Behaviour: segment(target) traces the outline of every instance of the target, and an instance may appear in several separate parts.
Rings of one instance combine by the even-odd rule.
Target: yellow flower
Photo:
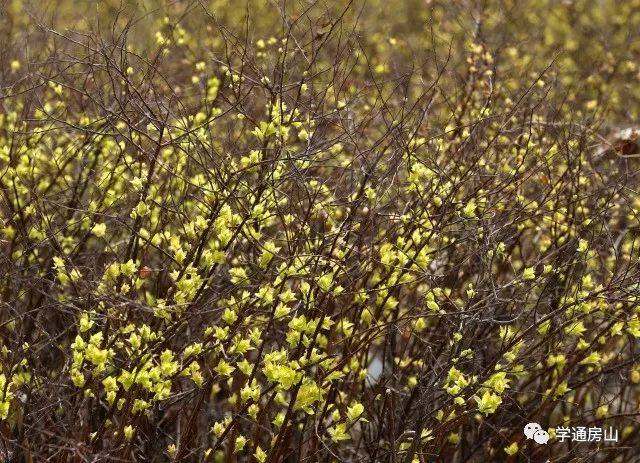
[[[226,424],[223,422],[217,422],[213,424],[212,430],[213,434],[217,437],[220,437],[224,432],[226,428]]]
[[[359,420],[362,415],[364,411],[364,407],[361,403],[357,402],[347,409],[347,416],[348,420],[353,422],[354,421]]]
[[[637,316],[634,315],[627,323],[627,332],[633,336],[637,338],[640,337],[640,321]]]
[[[266,461],[267,456],[266,452],[259,447],[261,446],[257,446],[256,449],[255,453],[253,455],[258,462],[260,463],[264,463],[265,459]]]
[[[219,362],[217,365],[214,369],[216,372],[222,376],[230,376],[236,368],[232,366],[229,363],[222,359],[221,358]]]
[[[471,199],[465,206],[462,211],[464,216],[468,218],[471,218],[475,216],[475,213],[477,208],[477,204],[472,200]]]
[[[513,442],[512,444],[507,447],[504,448],[505,453],[507,453],[507,455],[511,456],[517,453],[519,449],[518,443],[517,442]]]
[[[531,280],[535,278],[535,272],[533,267],[527,267],[529,268],[525,268],[522,274],[522,279],[525,280]]]
[[[123,431],[126,441],[131,441],[133,437],[134,433],[134,428],[130,425],[126,425]]]
[[[269,241],[269,242],[265,243],[264,248],[260,257],[259,264],[261,269],[266,269],[268,265],[274,256],[280,249],[280,248],[276,246],[273,242]]]
[[[491,393],[489,390],[485,390],[481,398],[477,398],[475,399],[478,405],[478,410],[486,416],[487,416],[495,412],[500,404],[502,403],[502,398],[496,394]]]
[[[339,423],[334,426],[329,428],[328,431],[330,435],[332,440],[337,443],[341,441],[350,439],[349,435],[346,431],[346,425],[343,423]]]
[[[237,320],[238,316],[235,311],[231,308],[227,308],[223,313],[222,318],[228,325],[231,325]]]
[[[609,409],[608,405],[604,404],[604,405],[599,406],[596,411],[596,417],[599,419],[603,419],[607,414],[609,410]]]
[[[588,248],[588,242],[585,240],[580,238],[579,243],[577,250],[580,252],[585,252]]]
[[[72,381],[76,387],[80,387],[84,386],[85,382],[85,378],[83,374],[78,370],[77,369],[73,369],[72,371],[71,369],[71,377]]]
[[[247,440],[244,436],[240,436],[236,438],[234,446],[234,453],[237,453],[241,451],[245,446],[247,442]]]
[[[99,237],[103,237],[105,235],[106,229],[106,224],[102,223],[98,224],[97,224],[93,227],[92,232],[95,236]]]

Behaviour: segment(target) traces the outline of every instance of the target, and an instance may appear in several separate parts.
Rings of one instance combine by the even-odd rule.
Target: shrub
[[[616,144],[602,135],[637,116],[636,59],[639,51],[637,2],[492,2],[466,10],[450,2],[246,3],[246,7],[218,2],[120,4],[103,0],[90,15],[79,1],[29,5],[9,1],[3,6],[6,43],[0,74],[1,299],[0,456],[8,461],[387,461],[391,462],[539,460],[561,454],[604,461],[630,461],[638,435],[639,349],[638,196],[635,139]],[[614,427],[620,431],[618,444],[570,442],[556,438],[558,426]],[[550,431],[548,446],[525,439],[522,429],[533,421]],[[539,33],[533,30],[551,7],[553,13]]]

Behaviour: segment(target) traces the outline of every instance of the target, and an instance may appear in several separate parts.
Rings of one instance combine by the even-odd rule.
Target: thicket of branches
[[[344,462],[635,461],[639,442],[640,336],[637,148],[633,130],[622,142],[606,135],[637,117],[640,2],[406,2],[394,6],[375,2],[99,2],[91,7],[81,2],[1,2],[0,105],[0,460],[16,462],[190,461]],[[555,438],[558,425],[618,428],[619,443],[573,443]],[[539,422],[552,436],[547,446],[528,441],[521,430],[529,422]]]

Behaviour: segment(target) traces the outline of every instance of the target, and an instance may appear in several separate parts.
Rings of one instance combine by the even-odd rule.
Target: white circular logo
[[[547,431],[543,430],[541,426],[537,423],[533,422],[528,424],[524,427],[523,431],[527,439],[532,439],[538,444],[546,445],[550,438],[550,437]]]

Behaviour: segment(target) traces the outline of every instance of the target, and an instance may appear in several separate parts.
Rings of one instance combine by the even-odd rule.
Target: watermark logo
[[[537,423],[528,423],[523,429],[525,436],[529,439],[533,439],[536,443],[541,444],[545,444],[549,441],[550,437],[547,431],[543,430],[541,426]]]
[[[560,426],[556,428],[556,436],[559,442],[569,441],[580,442],[618,442],[619,438],[619,434],[617,429],[610,427],[606,428],[578,426],[569,428]]]
[[[560,442],[570,441],[579,442],[618,442],[619,438],[618,430],[611,427],[607,428],[576,426],[571,428],[559,426],[555,430],[556,439]],[[527,439],[532,439],[538,444],[547,444],[550,439],[549,433],[543,429],[538,423],[533,422],[528,424],[524,427],[523,431]]]

